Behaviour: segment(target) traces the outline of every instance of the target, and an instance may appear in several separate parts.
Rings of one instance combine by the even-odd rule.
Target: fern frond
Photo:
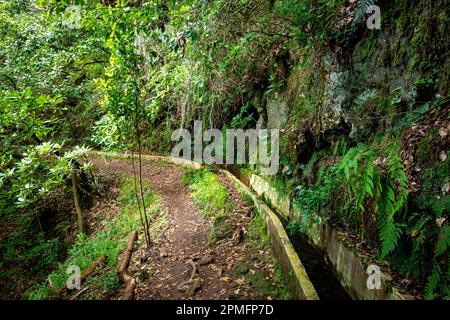
[[[355,25],[361,21],[361,20],[367,12],[370,6],[374,5],[376,2],[376,0],[362,0],[358,2],[358,5],[356,9],[355,17],[353,21],[353,25]]]
[[[355,164],[354,158],[355,159],[357,154],[359,151],[360,147],[356,147],[349,150],[345,155],[341,161],[339,165],[338,171],[343,172],[346,179],[347,180],[351,179],[350,178],[350,170],[354,168]]]
[[[397,185],[397,191],[399,195],[395,203],[395,207],[394,209],[397,213],[406,203],[408,198],[409,190],[409,186],[408,179],[404,171],[404,167],[402,159],[394,152],[392,152],[390,158],[388,170],[389,176],[394,179]]]
[[[397,246],[398,241],[402,234],[402,229],[394,222],[394,218],[389,214],[381,214],[378,219],[378,223],[380,235],[380,239],[382,243],[381,250],[381,258],[383,259],[393,251]]]
[[[435,250],[435,258],[439,257],[450,249],[450,227],[446,225],[442,229],[439,235]]]
[[[434,298],[434,293],[440,281],[442,275],[442,271],[438,263],[434,262],[436,263],[433,263],[433,267],[431,275],[428,277],[425,292],[425,299],[430,300]]]
[[[389,254],[396,248],[398,240],[401,235],[401,229],[395,224],[394,217],[400,207],[397,204],[395,194],[395,190],[391,182],[387,181],[385,187],[383,196],[380,204],[378,218],[378,223],[380,235],[380,239],[382,243],[381,252],[381,258],[385,258]]]
[[[374,179],[375,171],[373,163],[374,162],[370,162],[368,165],[365,176],[364,183],[364,191],[371,197],[373,197],[374,193],[373,194],[374,183]]]

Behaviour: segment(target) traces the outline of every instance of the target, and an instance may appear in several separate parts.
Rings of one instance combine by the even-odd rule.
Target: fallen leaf
[[[441,138],[443,138],[448,135],[448,129],[450,128],[446,127],[448,128],[440,128],[439,130],[439,134]]]

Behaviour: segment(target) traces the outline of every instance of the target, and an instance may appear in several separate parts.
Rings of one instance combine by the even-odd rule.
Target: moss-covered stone
[[[231,235],[232,231],[232,228],[230,224],[227,220],[228,220],[228,216],[226,215],[221,215],[214,218],[212,227],[208,236],[208,243],[212,243],[216,241],[224,239]]]
[[[422,164],[426,164],[428,163],[437,161],[438,157],[438,154],[439,150],[433,150],[433,148],[431,142],[436,138],[438,131],[437,127],[434,129],[430,130],[425,137],[421,139],[417,147],[416,152],[416,157],[418,162]]]

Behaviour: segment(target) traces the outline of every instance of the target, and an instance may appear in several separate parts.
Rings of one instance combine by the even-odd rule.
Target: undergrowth
[[[98,276],[89,277],[86,281],[90,287],[97,290],[89,290],[88,299],[108,298],[119,287],[118,272],[118,258],[125,246],[131,231],[140,228],[140,222],[135,194],[133,178],[123,176],[120,180],[120,191],[118,202],[120,212],[110,220],[104,220],[99,230],[91,235],[80,234],[74,244],[69,248],[67,259],[58,266],[48,277],[46,282],[31,287],[25,294],[26,298],[35,300],[54,298],[57,291],[61,288],[65,287],[68,276],[67,271],[69,266],[78,266],[82,274],[94,262],[101,257],[106,257],[105,266]],[[152,223],[151,232],[153,236],[157,234],[167,219],[167,215],[160,212],[161,208],[158,202],[158,198],[150,189],[148,183],[144,183],[145,202],[149,218]],[[142,245],[138,239],[137,246]]]
[[[256,209],[254,209],[252,215],[252,219],[248,226],[247,238],[255,250],[270,250],[271,246],[271,239],[267,229],[267,224]],[[270,262],[274,267],[275,271],[273,275],[273,286],[266,286],[266,290],[261,290],[266,292],[266,296],[270,296],[275,299],[282,300],[293,299],[292,293],[289,287],[289,281],[292,279],[287,279],[280,263],[274,256],[270,256]],[[290,274],[286,276],[290,278]]]
[[[412,197],[413,202],[408,202],[409,190],[409,182],[396,144],[376,140],[372,145],[360,144],[350,148],[338,142],[332,154],[323,154],[322,158],[340,159],[327,166],[321,166],[317,172],[313,172],[314,163],[308,163],[308,181],[314,175],[314,183],[310,185],[300,185],[292,203],[300,208],[299,222],[290,224],[288,228],[291,233],[299,232],[307,233],[309,225],[328,220],[338,225],[349,233],[357,236],[358,241],[365,243],[367,248],[378,253],[374,258],[380,263],[389,263],[404,276],[417,279],[425,284],[424,297],[430,299],[449,295],[449,288],[448,250],[450,242],[449,229],[445,214],[448,210],[448,196],[443,196],[436,199],[436,194],[420,193]],[[423,169],[423,186],[428,189],[437,189],[449,182],[445,175],[433,175],[428,173],[443,172],[447,170],[436,170],[436,166],[430,169]],[[415,209],[425,210],[421,213],[406,213]],[[436,165],[444,168],[448,162]],[[312,162],[320,161],[312,156]]]
[[[197,206],[201,208],[204,215],[213,217],[216,216],[227,215],[231,210],[231,206],[229,202],[229,197],[227,189],[218,181],[217,176],[208,169],[197,170],[191,169],[186,169],[182,178],[183,183],[187,186]]]
[[[253,212],[253,218],[248,227],[248,238],[256,248],[263,249],[270,247],[270,237],[267,231],[267,227],[266,223],[260,215],[256,208]]]

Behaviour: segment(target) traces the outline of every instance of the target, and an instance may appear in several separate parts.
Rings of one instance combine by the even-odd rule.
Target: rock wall
[[[401,121],[404,115],[449,94],[448,78],[450,78],[449,31],[446,14],[446,5],[440,1],[414,1],[397,0],[376,2],[381,8],[382,19],[381,30],[360,29],[338,34],[329,48],[317,47],[303,47],[295,42],[288,45],[288,75],[283,88],[273,91],[261,98],[257,107],[260,117],[259,126],[284,129],[283,139],[285,147],[283,152],[293,165],[311,155],[312,151],[328,145],[343,136],[353,141],[365,142],[373,138],[377,133],[389,128],[398,133],[403,129]]]

